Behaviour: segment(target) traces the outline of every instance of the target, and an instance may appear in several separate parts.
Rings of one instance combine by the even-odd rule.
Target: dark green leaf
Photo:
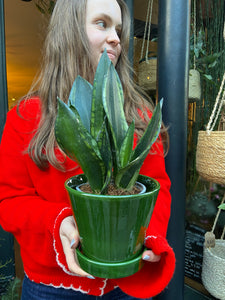
[[[98,64],[95,75],[94,80],[93,87],[92,100],[91,117],[91,121],[90,119],[91,126],[90,130],[93,137],[97,138],[103,122],[104,122],[104,116],[105,116],[103,108],[102,99],[102,86],[104,79],[104,77],[108,69],[110,62],[106,50],[105,50],[102,55]]]
[[[90,132],[90,120],[91,114],[92,94],[92,86],[89,82],[82,78],[82,77],[78,76],[75,80],[72,87],[69,97],[68,104],[68,106],[74,106],[78,112],[82,121],[82,122],[86,129]]]
[[[112,135],[113,141],[116,149],[120,149],[121,146],[126,135],[128,129],[128,125],[125,117],[123,104],[124,100],[122,86],[117,73],[112,63],[111,63],[106,76],[105,77],[103,85],[103,102],[104,108],[109,124]]]
[[[145,157],[143,156],[144,157],[139,157],[135,160],[131,162],[124,168],[119,170],[116,175],[115,178],[115,183],[118,188],[127,189],[129,190],[135,183],[139,174],[140,169],[142,164],[143,164]]]
[[[124,169],[119,170],[115,180],[116,186],[123,188],[129,188],[134,185],[138,175],[141,167],[146,157],[147,156],[152,145],[156,140],[159,134],[161,126],[162,118],[161,111],[163,100],[161,100],[157,105],[154,111],[147,128],[139,142],[134,151],[131,159],[128,165],[123,168]]]
[[[73,106],[73,111],[63,102],[58,98],[58,111],[55,126],[55,133],[56,139],[58,144],[65,153],[72,159],[78,162],[87,177],[93,191],[96,192],[100,192],[104,183],[106,175],[105,167],[99,150],[96,141],[92,137],[87,130],[82,124],[79,115]]]
[[[120,151],[120,168],[121,168],[125,167],[128,163],[131,157],[131,156],[133,149],[133,145],[134,135],[135,125],[134,120],[130,125],[127,132],[126,136],[122,144]]]
[[[162,98],[159,103],[157,105],[149,122],[148,126],[140,140],[134,151],[134,153],[131,160],[135,160],[136,158],[144,153],[149,151],[152,145],[156,140],[159,134],[161,126],[162,120],[162,115],[161,111],[163,102]]]
[[[110,142],[105,122],[104,122],[97,139],[98,146],[106,169],[106,176],[104,185],[101,192],[103,193],[105,192],[105,188],[107,187],[111,180],[112,174],[112,155],[111,151]]]

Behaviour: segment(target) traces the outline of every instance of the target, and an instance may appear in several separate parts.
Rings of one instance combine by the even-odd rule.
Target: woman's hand
[[[144,251],[142,255],[142,259],[149,262],[156,262],[160,261],[161,257],[161,255],[157,255],[151,250],[147,250],[145,251]]]
[[[77,259],[75,250],[79,244],[80,239],[78,231],[73,217],[71,216],[66,218],[62,221],[62,222],[60,226],[60,236],[64,252],[69,270],[78,276],[88,277],[93,279],[94,277],[87,273],[83,270],[80,267]],[[142,259],[149,262],[156,262],[160,261],[161,257],[160,255],[156,255],[152,250],[147,250],[143,252]]]
[[[60,226],[60,237],[62,244],[67,263],[68,267],[70,271],[78,276],[88,277],[89,278],[94,279],[94,277],[87,273],[83,270],[80,267],[77,258],[75,249],[76,249],[79,244],[80,239],[78,231],[73,217],[71,216],[70,216],[65,218],[62,222]]]

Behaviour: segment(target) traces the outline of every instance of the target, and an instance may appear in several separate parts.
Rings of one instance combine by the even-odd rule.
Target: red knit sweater
[[[9,111],[0,147],[0,223],[3,228],[14,235],[20,245],[21,253],[25,272],[30,280],[52,286],[69,288],[89,294],[98,296],[106,293],[118,286],[126,293],[135,297],[144,298],[153,296],[161,292],[167,285],[173,275],[175,264],[175,259],[173,251],[165,239],[170,212],[170,203],[171,199],[169,191],[170,181],[165,171],[164,159],[162,153],[162,144],[157,149],[157,154],[149,155],[146,159],[141,169],[141,174],[150,176],[158,180],[161,186],[157,201],[146,235],[146,246],[152,249],[154,253],[163,255],[159,263],[146,262],[143,268],[137,273],[129,277],[115,280],[98,278],[90,279],[76,276],[70,273],[67,266],[59,235],[59,228],[62,220],[72,214],[64,184],[67,178],[83,172],[78,166],[74,171],[76,164],[68,158],[65,163],[66,172],[62,172],[49,165],[47,170],[41,171],[30,158],[26,151],[28,145],[40,120],[40,101],[37,97],[20,104],[20,115],[18,115],[16,107]],[[58,154],[60,159],[60,151]]]

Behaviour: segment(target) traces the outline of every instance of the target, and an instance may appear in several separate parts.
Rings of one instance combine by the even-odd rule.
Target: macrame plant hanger
[[[196,68],[196,57],[195,53],[196,43],[197,34],[196,27],[196,0],[193,0],[193,10],[194,14],[193,21],[193,26],[194,44],[194,50],[193,65],[193,69],[190,69],[189,72],[189,91],[188,96],[189,102],[193,102],[198,101],[201,99],[201,91],[200,74],[198,70]]]
[[[206,130],[209,135],[213,130],[216,124],[223,107],[225,103],[225,73],[224,73],[220,88],[214,105],[213,110],[210,117],[209,121],[206,127]]]
[[[147,90],[156,90],[157,74],[157,59],[156,55],[154,51],[149,51],[149,43],[150,39],[151,25],[153,6],[153,0],[148,0],[147,14],[146,17],[145,27],[142,45],[140,59],[138,69],[138,82],[140,86]],[[145,44],[146,44],[145,56],[144,54]]]

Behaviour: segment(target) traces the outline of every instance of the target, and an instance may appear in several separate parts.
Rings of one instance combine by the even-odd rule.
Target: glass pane
[[[9,109],[23,96],[27,93],[39,66],[39,60],[41,53],[41,48],[43,40],[45,28],[45,21],[43,16],[37,9],[33,1],[29,2],[14,0],[5,0],[4,4],[5,6],[5,26],[6,48],[7,77],[8,87],[8,95]]]
[[[216,167],[215,163],[216,159],[212,160],[208,157],[203,167],[199,168],[199,160],[208,154],[206,149],[199,152],[198,159],[196,161],[196,153],[198,141],[199,131],[205,132],[207,125],[210,121],[222,80],[225,68],[225,59],[223,34],[225,15],[225,8],[224,1],[200,0],[202,1],[191,1],[190,59],[188,115],[188,138],[187,169],[186,230],[185,259],[185,268],[186,282],[192,286],[201,290],[207,294],[202,281],[203,245],[205,241],[205,233],[211,231],[218,211],[218,207],[221,202],[225,192],[225,185],[216,183],[213,179],[206,178],[201,169],[212,170],[208,173],[213,173]],[[216,223],[214,232],[216,239],[220,238],[225,222],[225,211],[222,211]],[[213,130],[217,131],[222,112],[217,109],[218,115],[218,119]],[[225,119],[218,130],[224,130]],[[215,166],[212,168],[208,167],[211,162]],[[208,273],[212,275],[211,270]],[[215,155],[217,150],[214,150]]]

